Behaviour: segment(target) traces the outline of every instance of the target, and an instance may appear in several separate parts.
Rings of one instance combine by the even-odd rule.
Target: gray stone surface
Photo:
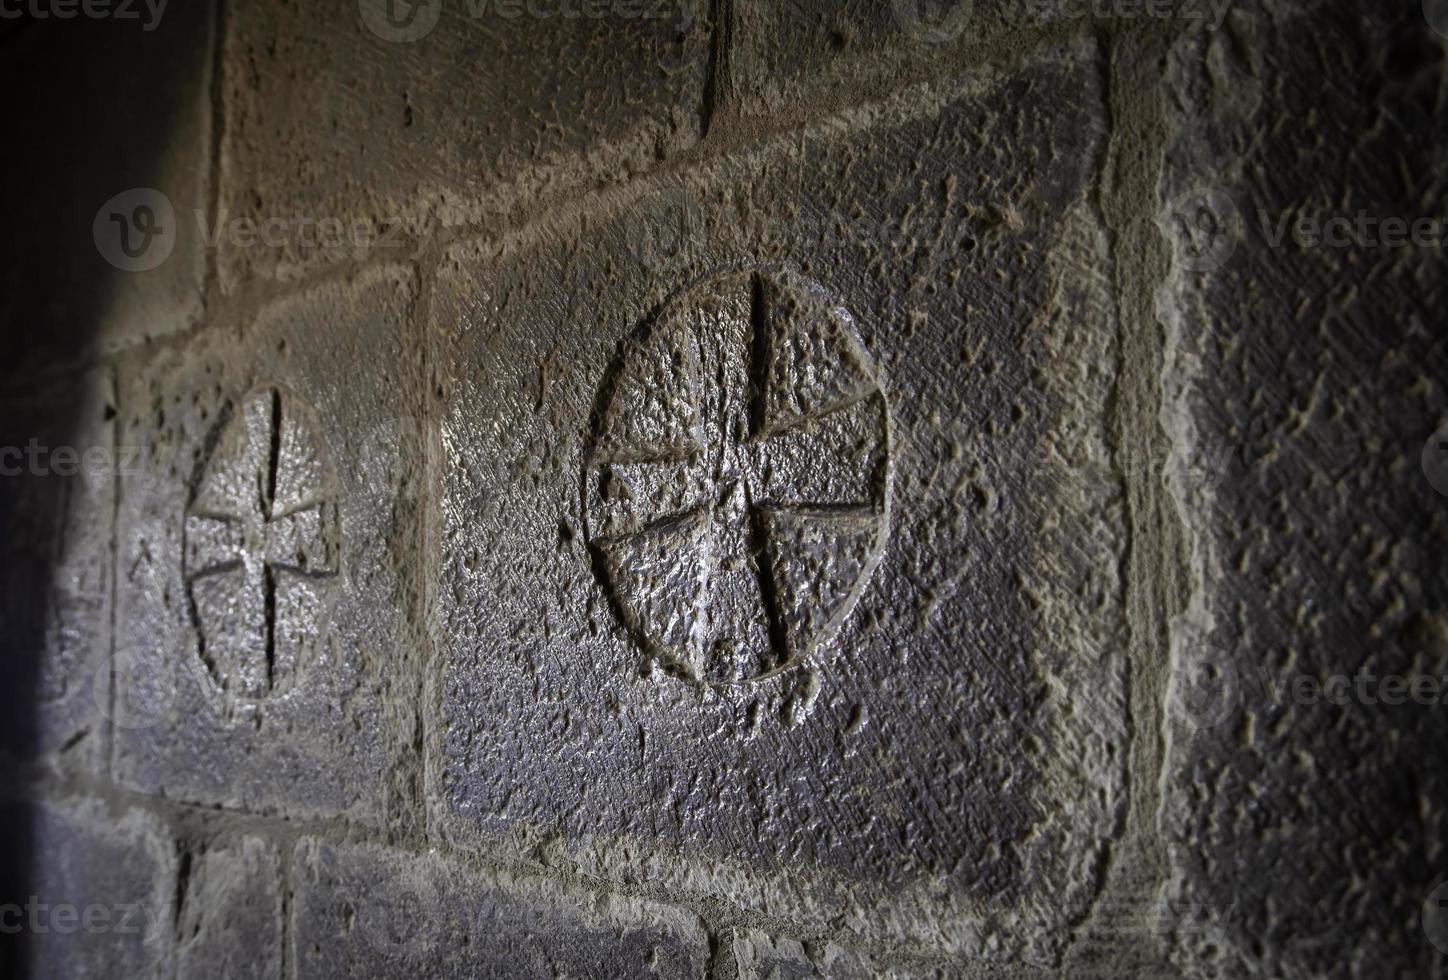
[[[205,259],[194,210],[208,208],[211,104],[208,94],[214,37],[213,0],[166,4],[158,20],[141,3],[101,5],[113,15],[100,19],[79,16],[79,5],[58,16],[23,24],[12,17],[25,7],[7,8],[5,48],[7,88],[27,95],[14,99],[6,115],[6,142],[25,149],[12,155],[5,178],[12,190],[10,216],[24,250],[0,267],[0,372],[13,386],[24,372],[58,362],[78,363],[144,339],[183,330],[200,316]],[[159,201],[155,195],[120,197],[139,188],[161,192],[175,220],[156,210],[155,234],[147,239],[135,225],[134,208]],[[124,271],[109,260],[124,260],[116,214],[129,225],[127,242],[141,263],[161,262],[144,272]],[[130,16],[114,15],[124,6]]]
[[[33,397],[12,390],[0,402],[0,537],[7,553],[0,567],[0,621],[3,625],[4,694],[0,696],[0,744],[12,755],[30,759],[64,750],[69,759],[103,769],[110,687],[107,660],[110,639],[111,539],[116,464],[125,462],[114,446],[114,391],[109,371],[58,374],[38,386]]]
[[[1441,242],[1384,244],[1446,214],[1442,124],[1448,3],[1300,0],[712,0],[680,6],[644,0],[364,0],[170,4],[155,30],[45,0],[0,4],[11,229],[0,274],[0,448],[61,447],[121,447],[99,474],[0,477],[0,743],[27,764],[0,759],[0,976],[515,977],[1367,977],[1442,976],[1448,952],[1443,756],[1448,627],[1441,562],[1448,477]]]
[[[1014,74],[959,88],[922,88],[641,193],[614,197],[585,226],[553,226],[448,251],[432,301],[432,325],[443,346],[445,475],[438,637],[445,674],[436,697],[431,798],[439,829],[460,846],[502,840],[549,842],[561,859],[616,880],[644,879],[815,922],[995,957],[1049,958],[1088,899],[1120,798],[1122,751],[1118,495],[1103,437],[1113,352],[1113,310],[1095,268],[1106,246],[1086,197],[1104,126],[1096,49],[1083,43],[1052,50]],[[639,235],[639,215],[681,217],[682,237]]]
[[[711,948],[701,921],[690,913],[649,902],[575,889],[548,878],[520,878],[504,873],[482,875],[437,857],[408,855],[365,846],[339,846],[303,840],[292,855],[292,939],[296,976],[332,976],[466,978],[554,977],[703,977]]]
[[[1444,214],[1444,144],[1440,133],[1443,43],[1416,5],[1240,3],[1219,35],[1182,38],[1169,61],[1167,101],[1173,133],[1161,189],[1162,225],[1176,249],[1173,271],[1159,302],[1170,345],[1165,422],[1177,443],[1170,484],[1191,537],[1191,596],[1173,635],[1173,704],[1162,826],[1170,838],[1178,897],[1210,909],[1227,942],[1179,936],[1174,952],[1193,974],[1308,976],[1426,976],[1442,962],[1419,924],[1420,908],[1443,872],[1442,823],[1448,788],[1440,761],[1448,714],[1383,685],[1386,676],[1441,678],[1448,666],[1448,582],[1441,573],[1448,503],[1425,478],[1419,457],[1445,417],[1442,248],[1383,245],[1387,227],[1336,245],[1293,233],[1298,219],[1436,218]],[[1333,704],[1311,694],[1336,675],[1354,685]],[[1354,680],[1363,670],[1377,677],[1361,696]]]
[[[179,799],[265,813],[345,814],[364,820],[400,819],[411,806],[417,762],[413,748],[420,654],[409,627],[415,592],[404,568],[416,555],[422,371],[408,325],[417,290],[409,270],[383,266],[347,279],[326,282],[232,322],[220,323],[187,344],[130,359],[122,365],[121,440],[143,447],[144,478],[123,480],[119,522],[118,693],[114,771],[130,787]]]
[[[10,897],[1,912],[7,935],[21,923],[19,938],[28,954],[29,967],[17,975],[65,980],[126,976],[146,980],[172,977],[174,950],[174,901],[177,861],[174,843],[156,818],[135,809],[111,808],[96,800],[82,799],[53,804],[39,804],[30,810],[29,846],[32,862],[26,898]]]
[[[388,0],[364,0],[342,4],[243,4],[228,17],[223,86],[227,123],[221,169],[221,206],[230,221],[275,222],[270,231],[276,245],[227,233],[220,248],[222,283],[229,288],[250,275],[290,279],[319,264],[354,260],[361,253],[401,260],[445,225],[488,220],[559,192],[642,171],[697,140],[705,124],[711,27],[690,0],[610,0],[585,4],[529,2],[527,9],[556,14],[536,17],[515,0],[429,0],[408,7]],[[294,226],[295,219],[342,222],[340,240]],[[411,28],[394,29],[388,16],[411,13]],[[357,221],[371,230],[354,235]]]
[[[729,5],[732,16],[731,44],[722,86],[731,107],[765,125],[811,116],[823,107],[843,106],[900,89],[902,82],[932,76],[960,76],[979,67],[989,56],[1022,46],[1021,35],[1006,38],[1006,31],[1037,32],[1065,22],[1092,20],[1090,4],[1073,0],[880,0],[864,4],[853,0],[737,0]]]
[[[913,980],[935,974],[874,962],[870,957],[831,941],[803,943],[798,940],[773,936],[758,930],[744,930],[733,936],[730,946],[732,976],[742,980],[804,980],[808,978],[828,977],[832,980],[870,980],[881,977]]]
[[[258,837],[247,837],[183,857],[184,888],[177,920],[177,977],[220,977],[226,980],[281,980],[283,959],[283,874],[279,855],[273,846]]]

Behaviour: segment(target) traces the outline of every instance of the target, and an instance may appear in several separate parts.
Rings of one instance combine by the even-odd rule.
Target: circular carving
[[[890,433],[888,410],[874,364],[859,340],[849,313],[816,284],[790,272],[733,272],[708,279],[676,295],[651,322],[627,340],[602,385],[585,458],[583,485],[586,532],[598,574],[617,614],[645,649],[675,672],[698,682],[736,684],[763,679],[801,662],[848,617],[880,557],[889,521]]]
[[[338,517],[335,470],[321,440],[314,412],[298,397],[278,387],[261,387],[247,394],[222,430],[198,482],[185,522],[184,575],[203,660],[223,691],[251,701],[287,690],[310,660],[330,608],[338,565]]]

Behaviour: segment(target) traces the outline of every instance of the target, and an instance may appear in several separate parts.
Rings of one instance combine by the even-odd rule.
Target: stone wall
[[[1448,915],[1439,905],[1448,657],[1448,429],[1441,235],[1447,14],[1435,5],[1259,0],[890,0],[201,2],[62,18],[45,3],[0,30],[13,85],[45,79],[49,100],[15,109],[20,161],[11,187],[25,236],[8,247],[0,495],[5,623],[5,961],[14,975],[165,977],[1441,976]]]

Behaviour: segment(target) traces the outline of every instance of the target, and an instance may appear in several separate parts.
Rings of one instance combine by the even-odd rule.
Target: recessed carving
[[[198,482],[186,519],[185,578],[203,660],[219,685],[235,697],[252,701],[287,690],[311,659],[329,613],[338,566],[338,520],[335,470],[320,438],[314,413],[296,394],[270,385],[249,392],[223,427]]]
[[[818,285],[791,272],[728,272],[683,291],[623,346],[600,391],[583,477],[587,532],[596,568],[618,615],[649,653],[686,678],[715,685],[760,680],[801,662],[848,617],[880,556],[889,520],[890,434],[888,411],[875,366],[858,338],[851,315]]]

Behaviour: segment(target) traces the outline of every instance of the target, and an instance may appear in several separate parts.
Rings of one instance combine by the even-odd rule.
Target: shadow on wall
[[[106,775],[109,768],[111,617],[116,405],[108,354],[160,332],[186,326],[186,314],[168,319],[159,310],[199,309],[201,277],[174,256],[148,271],[125,271],[106,255],[97,228],[119,230],[125,216],[97,221],[113,197],[134,188],[165,188],[180,170],[185,185],[203,186],[211,151],[194,122],[209,103],[213,36],[209,2],[191,2],[155,18],[143,10],[140,19],[36,16],[36,5],[8,5],[0,22],[0,78],[5,92],[6,186],[11,232],[0,246],[0,566],[0,830],[0,906],[23,905],[37,889],[42,857],[36,853],[35,798],[46,783],[80,774]],[[42,974],[35,936],[11,917],[0,923],[0,977]],[[133,226],[128,251],[137,256],[142,244]]]

